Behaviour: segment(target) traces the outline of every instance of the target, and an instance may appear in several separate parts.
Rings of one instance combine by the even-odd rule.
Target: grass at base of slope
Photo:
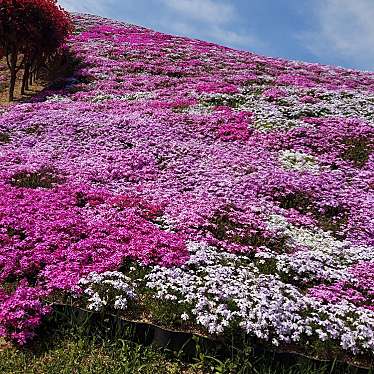
[[[73,316],[60,315],[49,319],[44,325],[38,339],[29,347],[21,349],[0,344],[0,373],[5,374],[53,374],[117,373],[198,374],[208,373],[263,374],[359,374],[363,373],[374,374],[374,371],[366,371],[340,364],[325,364],[314,362],[302,357],[298,357],[291,363],[284,360],[279,361],[271,354],[256,355],[250,345],[239,348],[232,346],[223,357],[214,347],[207,347],[197,341],[197,350],[195,355],[187,360],[181,352],[174,352],[149,345],[139,344],[136,340],[132,326],[118,334],[109,328],[104,316],[101,324],[96,320],[76,321]]]
[[[170,374],[193,373],[192,371],[186,371],[178,362],[170,360],[158,350],[151,347],[146,347],[119,339],[113,340],[105,340],[77,334],[75,330],[64,330],[55,335],[44,342],[40,342],[37,350],[20,350],[12,348],[0,352],[0,372],[4,374],[35,374],[53,374],[57,373],[62,374],[101,373],[166,373]]]

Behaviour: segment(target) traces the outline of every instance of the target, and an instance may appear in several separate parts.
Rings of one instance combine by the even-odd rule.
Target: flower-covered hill
[[[2,110],[0,120],[0,334],[22,343],[33,336],[44,315],[51,312],[50,301],[74,297],[76,302],[91,309],[133,315],[139,313],[156,323],[218,335],[236,329],[276,346],[295,345],[304,348],[373,356],[374,345],[374,73],[268,58],[200,41],[166,35],[135,26],[90,16],[74,15],[77,31],[69,42],[69,48],[81,64],[74,77],[47,90],[28,103],[12,105]]]

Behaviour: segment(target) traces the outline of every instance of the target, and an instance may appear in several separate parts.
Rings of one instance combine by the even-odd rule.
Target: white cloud
[[[199,39],[214,42],[228,46],[240,48],[240,47],[247,48],[257,46],[261,44],[256,38],[249,34],[241,34],[227,29],[218,25],[209,25],[206,27],[202,28],[193,23],[178,21],[172,21],[166,18],[161,21],[161,25],[164,30],[170,33]]]
[[[248,34],[241,34],[234,31],[229,30],[218,27],[213,27],[211,30],[211,36],[213,36],[222,43],[227,45],[248,47],[249,46],[257,46],[261,44],[259,40],[255,36]]]
[[[168,9],[171,13],[170,17],[165,17],[161,22],[163,27],[171,30],[176,33],[207,40],[234,47],[254,48],[260,44],[259,40],[254,36],[247,33],[241,33],[233,30],[233,23],[239,23],[241,17],[232,3],[220,1],[206,0],[160,0]]]
[[[230,4],[228,4],[210,0],[162,0],[163,3],[170,8],[175,11],[182,14],[186,17],[210,23],[224,24],[230,21],[235,17],[236,13],[235,8]]]
[[[69,11],[86,13],[98,15],[107,15],[112,1],[98,0],[59,0],[58,3],[65,9]]]
[[[326,56],[337,55],[344,59],[348,59],[368,69],[374,69],[374,0],[318,0],[315,10],[318,20],[318,29],[305,33],[301,37],[311,51],[316,55],[322,57]]]

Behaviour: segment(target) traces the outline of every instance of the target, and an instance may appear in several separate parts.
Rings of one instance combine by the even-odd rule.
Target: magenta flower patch
[[[143,310],[151,321],[159,325],[193,327],[210,335],[224,335],[233,329],[275,346],[295,345],[371,357],[374,350],[373,266],[374,260],[374,100],[374,73],[263,57],[200,41],[166,35],[140,27],[90,16],[74,15],[79,32],[70,39],[67,47],[79,62],[73,76],[57,82],[30,101],[0,109],[0,335],[22,344],[33,338],[44,317],[53,310],[50,300],[74,298],[74,302],[89,310],[125,314]]]

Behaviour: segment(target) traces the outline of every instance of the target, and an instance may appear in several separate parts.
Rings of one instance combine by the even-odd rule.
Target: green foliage
[[[344,238],[344,236],[341,232],[342,228],[343,228],[347,225],[349,216],[349,211],[343,207],[339,206],[335,207],[327,207],[321,215],[317,216],[319,225],[323,230],[332,232],[334,236],[340,238]]]
[[[335,374],[373,374],[373,371],[360,370],[337,362],[323,363],[298,356],[286,354],[273,354],[257,348],[251,340],[240,335],[232,335],[227,341],[213,343],[205,338],[193,337],[194,349],[192,356],[183,354],[183,346],[179,352],[158,348],[153,345],[140,344],[134,325],[117,326],[112,324],[104,316],[100,319],[92,318],[86,314],[70,314],[65,310],[61,310],[45,322],[39,339],[32,346],[22,349],[5,346],[0,340],[0,373],[5,374],[68,374],[75,373],[84,374],[105,373],[186,374]]]
[[[209,106],[228,106],[234,108],[238,108],[243,105],[247,102],[247,98],[243,95],[220,95],[218,94],[213,96],[207,97],[202,101],[202,104]]]
[[[331,111],[327,108],[319,108],[318,110],[313,108],[305,108],[298,110],[294,110],[296,109],[292,106],[286,107],[282,106],[284,107],[284,111],[283,112],[287,117],[289,119],[294,120],[299,119],[305,117],[315,118],[327,116],[327,115],[331,114]]]
[[[373,149],[373,145],[371,143],[369,139],[361,138],[348,138],[343,142],[346,146],[346,148],[342,155],[342,159],[346,161],[352,161],[356,168],[360,168],[364,167],[369,158],[370,155]]]
[[[276,196],[276,200],[281,208],[286,209],[294,209],[304,214],[309,213],[317,220],[319,227],[326,231],[330,231],[335,236],[340,238],[345,236],[340,232],[347,224],[349,216],[349,210],[341,205],[335,206],[327,206],[322,209],[319,209],[314,199],[304,191],[297,191],[284,195]]]
[[[228,242],[246,246],[260,247],[265,246],[271,249],[282,252],[287,251],[287,237],[281,236],[274,238],[266,236],[265,233],[260,230],[254,230],[251,225],[241,223],[232,218],[232,214],[234,210],[229,206],[220,211],[217,211],[211,219],[211,225],[206,228],[217,240],[224,240]]]
[[[305,213],[311,209],[312,204],[312,200],[310,196],[304,192],[300,191],[301,192],[295,192],[280,196],[276,199],[279,203],[280,207],[284,209],[295,209],[302,213]]]
[[[202,373],[223,374],[344,374],[371,374],[374,372],[359,369],[337,362],[324,362],[314,361],[304,357],[292,355],[286,353],[280,354],[274,354],[255,348],[252,342],[245,338],[238,336],[233,336],[231,341],[225,344],[207,345],[201,338],[195,337],[196,351],[192,366],[196,370],[201,370]]]
[[[17,229],[14,228],[9,226],[9,227],[6,228],[8,237],[12,237],[16,236],[18,237],[22,240],[24,240],[26,238],[26,234],[23,230]]]
[[[9,143],[11,140],[9,133],[5,132],[0,132],[0,145],[3,144]]]
[[[172,361],[168,361],[158,350],[152,347],[145,347],[120,339],[108,340],[76,334],[75,330],[67,330],[51,337],[47,341],[39,343],[35,350],[21,350],[11,349],[0,352],[0,372],[4,374],[28,373],[49,374],[66,374],[77,373],[81,374],[98,373],[102,374],[109,373],[161,373],[178,374],[182,372],[181,365]]]
[[[13,175],[10,182],[12,186],[16,187],[27,188],[52,188],[58,183],[62,180],[55,175],[54,175],[52,171],[45,169],[35,172],[29,172],[25,171],[19,172]]]
[[[29,135],[40,135],[42,134],[44,125],[42,124],[35,124],[25,129],[25,133]]]

